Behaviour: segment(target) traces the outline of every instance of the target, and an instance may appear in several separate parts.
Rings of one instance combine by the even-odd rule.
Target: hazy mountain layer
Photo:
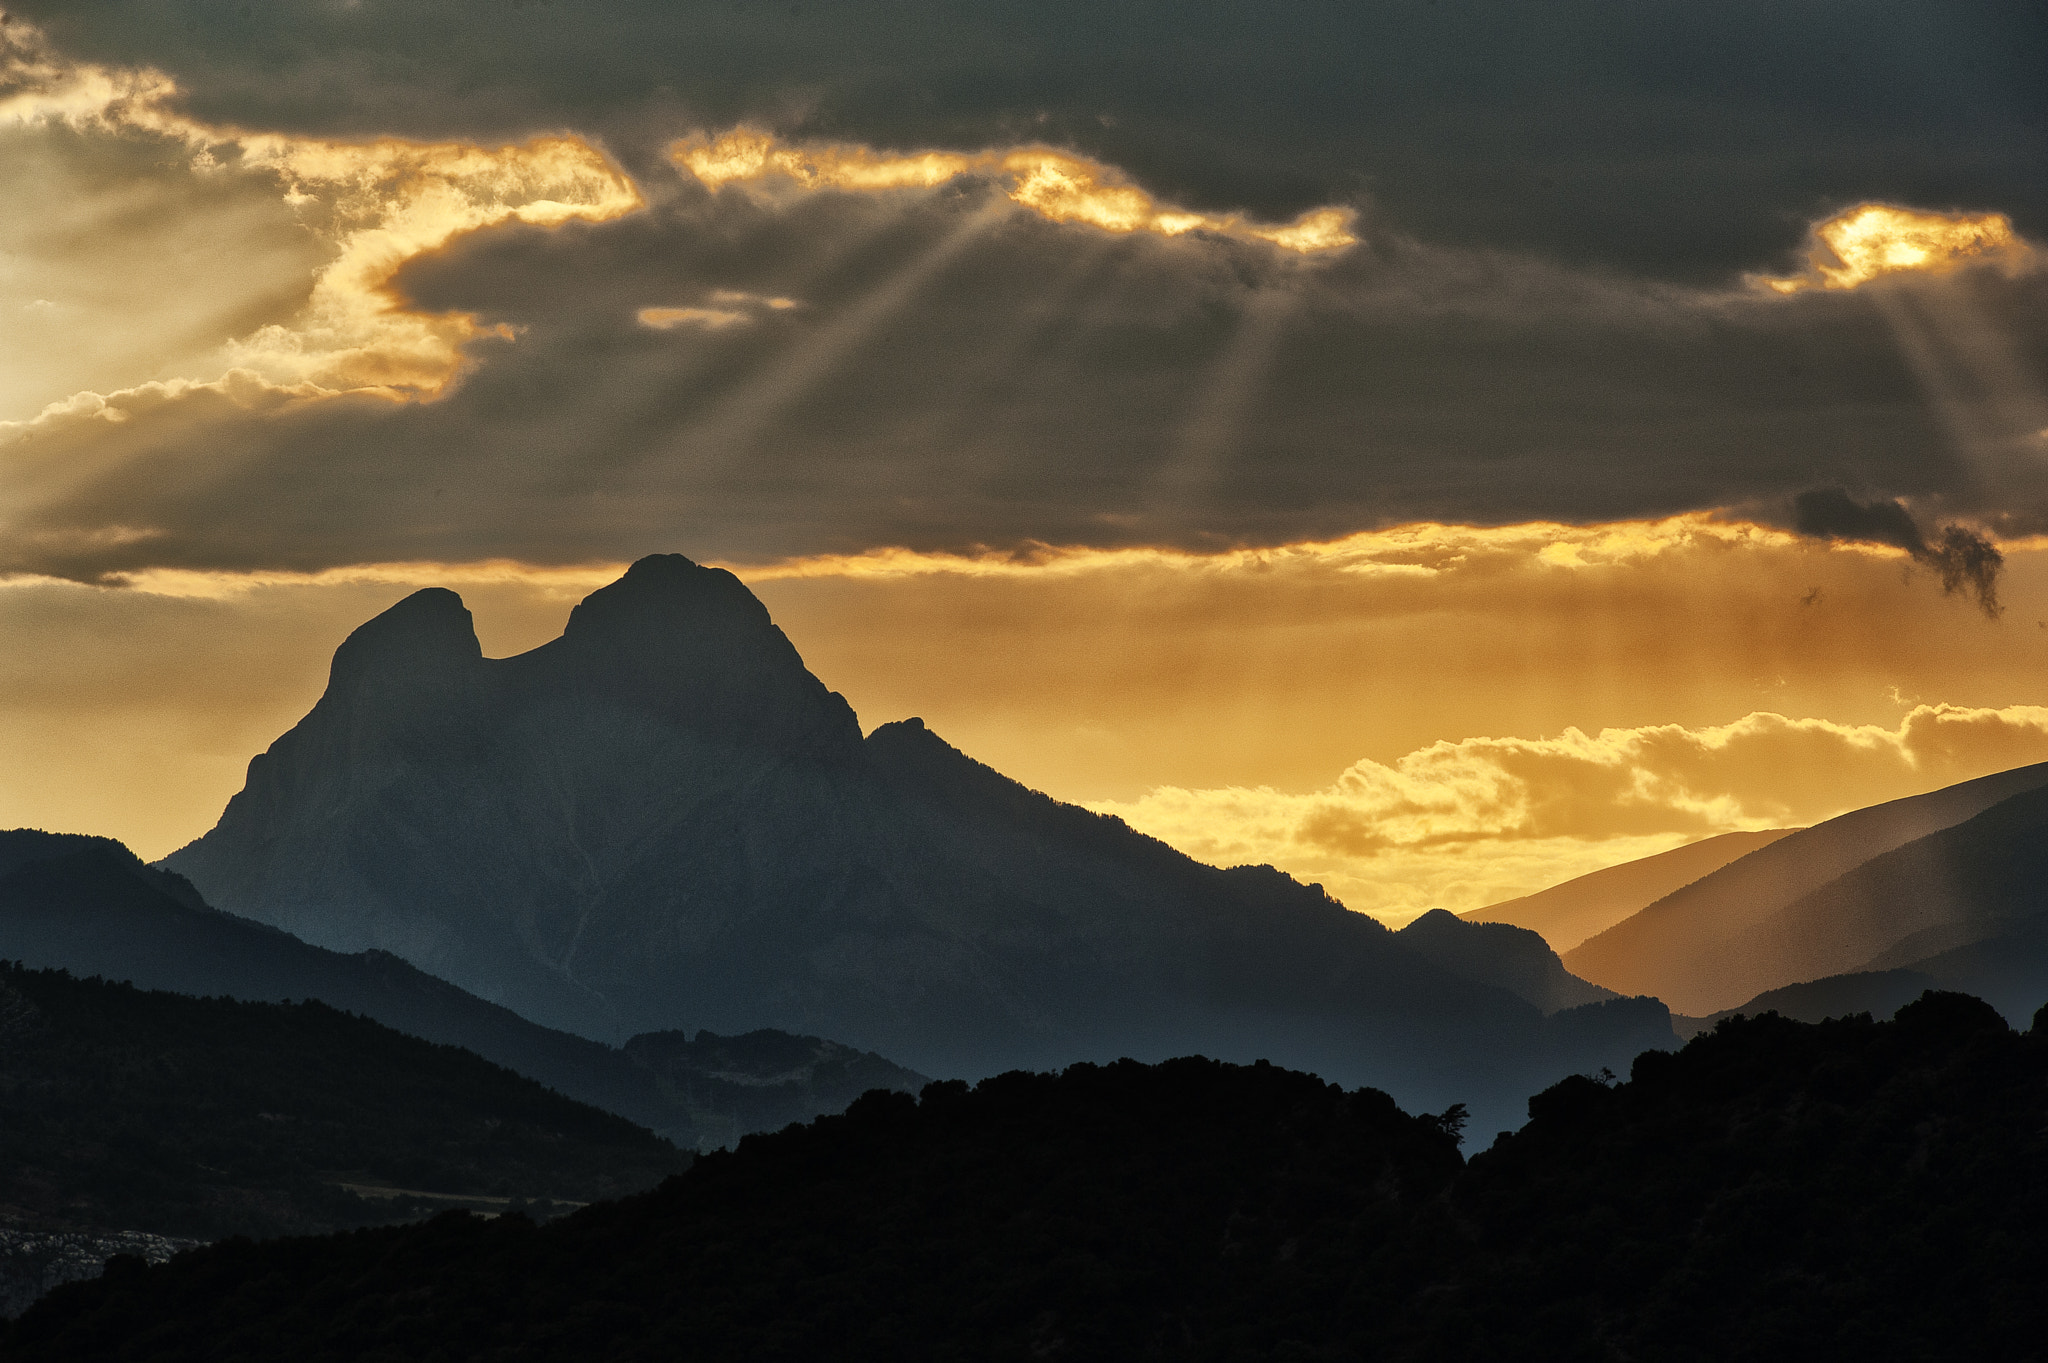
[[[1846,878],[1863,864],[1930,834],[1959,825],[2004,800],[2048,784],[2048,764],[2037,764],[1856,811],[1784,837],[1666,896],[1563,956],[1572,973],[1622,993],[1652,993],[1682,1013],[1699,1016],[1738,1006],[1765,990],[1861,968],[1914,927],[1937,926],[1954,904],[1945,894],[1937,902],[1950,908],[1915,910],[1888,892],[1883,874]],[[1788,914],[1801,898],[1818,893],[1840,876],[1845,883]]]
[[[1442,968],[1466,979],[1507,989],[1548,1014],[1620,997],[1614,993],[1570,974],[1539,933],[1504,923],[1468,921],[1439,908],[1425,914],[1398,930],[1397,939]]]
[[[643,1128],[558,1094],[457,1048],[435,1045],[317,1003],[283,1005],[196,998],[0,964],[0,1216],[29,1229],[103,1228],[192,1237],[303,1233],[410,1218],[441,1200],[592,1200],[644,1189],[687,1167],[689,1158]]]
[[[1767,991],[1739,1007],[1702,1018],[1673,1015],[1674,1029],[1687,1039],[1712,1029],[1724,1019],[1739,1016],[1757,1017],[1770,1012],[1796,1021],[1813,1023],[1867,1013],[1879,1021],[1890,1019],[1898,1010],[1941,982],[1919,970],[1892,969],[1842,974]]]
[[[2048,997],[2048,920],[2012,925],[2000,934],[1911,961],[1911,972],[1928,976],[1947,988],[1970,993],[1988,1001],[2010,1020],[2026,1017]],[[1891,953],[1885,953],[1872,964],[1881,966],[1887,963]]]
[[[1798,829],[1777,829],[1716,835],[1667,852],[1607,867],[1525,896],[1465,912],[1459,916],[1471,922],[1510,924],[1540,933],[1555,952],[1567,953],[1589,938],[1625,920],[1661,898]]]
[[[2012,796],[1964,821],[1874,857],[1781,910],[1753,934],[1748,949],[1769,957],[1784,974],[1811,979],[1850,970],[1911,967],[1950,985],[1978,984],[1966,949],[1996,939],[2010,945],[1983,955],[1983,964],[2004,963],[2012,977],[1991,1001],[2010,1017],[2027,1018],[2048,998],[2048,974],[2021,964],[2041,954],[2019,944],[2048,934],[2048,787]]]
[[[188,994],[265,1001],[317,999],[427,1040],[460,1046],[568,1095],[649,1126],[688,1148],[727,1143],[743,1133],[842,1110],[860,1091],[847,1091],[847,1074],[858,1074],[866,1086],[914,1091],[925,1078],[876,1056],[810,1037],[781,1034],[735,1039],[700,1037],[693,1051],[662,1051],[666,1038],[646,1039],[664,1057],[659,1072],[628,1051],[537,1025],[376,949],[347,955],[311,946],[276,928],[213,910],[176,874],[145,866],[113,840],[16,830],[0,833],[0,958]],[[817,1056],[809,1070],[787,1062],[792,1051]],[[707,1069],[690,1060],[701,1052]]]
[[[227,1245],[57,1290],[10,1332],[8,1356],[28,1360],[336,1360],[489,1356],[510,1363],[656,1358],[921,1359],[1458,1360],[2015,1359],[2035,1357],[2048,1322],[2048,1162],[2048,1038],[2016,1035],[1980,1001],[1933,993],[1885,1023],[1733,1020],[1674,1054],[1646,1053],[1623,1084],[1572,1077],[1529,1100],[1530,1124],[1460,1166],[1447,1118],[1408,1117],[1374,1091],[1345,1093],[1305,1075],[1197,1061],[1075,1069],[865,1098],[841,1117],[746,1142],[651,1193],[535,1226],[450,1215],[423,1225],[267,1246]]]
[[[1764,992],[1741,1006],[1704,1018],[1673,1018],[1684,1035],[1732,1014],[1774,1011],[1806,1021],[1866,1011],[1883,1018],[1930,986],[1965,992],[1988,1001],[2017,1026],[2048,1001],[2048,787],[2010,797],[1973,817],[1878,856],[1794,902],[1756,933],[1762,949],[1775,953],[1788,970],[1817,971],[1849,961],[1861,967]]]
[[[1351,1082],[1377,1081],[1424,1105],[1483,1096],[1510,1111],[1530,1085],[1660,1043],[1669,1026],[1655,1002],[1615,1002],[1553,1027],[1512,993],[1462,980],[1406,948],[1380,925],[1265,867],[1216,871],[1106,818],[1040,796],[963,756],[912,720],[863,736],[847,704],[812,677],[759,602],[730,574],[657,555],[578,605],[560,639],[512,659],[483,659],[460,599],[440,589],[419,592],[356,631],[337,651],[328,690],[310,714],[259,758],[213,832],[168,859],[221,906],[339,950],[384,949],[546,1024],[613,1041],[641,1031],[772,1027],[838,1038],[940,1074],[969,1075],[1121,1056],[1271,1057]]]

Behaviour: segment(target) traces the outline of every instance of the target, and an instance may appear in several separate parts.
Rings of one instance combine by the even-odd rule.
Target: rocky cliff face
[[[838,1038],[942,1076],[1193,1052],[1306,1066],[1347,1082],[1378,1082],[1417,1102],[1472,1100],[1478,1086],[1520,1096],[1532,1082],[1670,1040],[1663,1010],[1646,1002],[1552,1029],[1526,1001],[1435,967],[1376,923],[1267,868],[1207,868],[1114,820],[1050,800],[970,760],[913,720],[862,735],[851,708],[810,674],[758,601],[730,574],[666,555],[647,559],[578,606],[561,638],[517,658],[484,659],[458,597],[423,590],[362,627],[338,650],[328,691],[305,719],[260,757],[213,832],[168,859],[216,904],[342,951],[381,947],[541,1022],[613,1041],[648,1030],[777,1028]]]

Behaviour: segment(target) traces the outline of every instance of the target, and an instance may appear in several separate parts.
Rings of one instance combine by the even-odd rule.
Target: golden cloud
[[[1438,906],[1462,910],[1715,833],[1808,824],[1853,808],[2048,758],[2048,707],[2025,705],[1991,709],[1922,704],[1891,728],[1755,712],[1728,724],[1695,728],[1672,724],[1563,734],[1547,739],[1485,737],[1433,744],[1386,763],[1361,760],[1325,789],[1294,795],[1267,788],[1157,789],[1134,801],[1097,801],[1091,806],[1209,860],[1267,862],[1322,881],[1354,907],[1398,919]],[[1522,875],[1540,867],[1543,880],[1518,884],[1503,869]]]
[[[1553,522],[1529,522],[1493,527],[1421,522],[1354,534],[1336,539],[1205,553],[1154,547],[1108,549],[1040,544],[1010,551],[926,552],[887,547],[851,555],[817,555],[733,568],[753,582],[811,578],[890,579],[934,576],[1035,578],[1157,569],[1222,576],[1315,568],[1360,575],[1425,577],[1470,568],[1481,559],[1532,559],[1543,567],[1566,570],[1610,567],[1714,545],[1726,548],[1785,548],[1802,543],[1801,537],[1769,526],[1727,518],[1716,512],[1695,512],[1654,520],[1577,526]],[[1858,544],[1855,550],[1903,560],[1903,551]]]
[[[643,326],[658,330],[670,330],[681,327],[709,330],[717,330],[752,320],[750,313],[732,310],[698,307],[643,307],[636,314],[637,321]]]
[[[1010,200],[1056,223],[1079,223],[1115,233],[1148,232],[1172,237],[1195,231],[1263,242],[1297,254],[1337,251],[1357,244],[1352,209],[1332,206],[1311,210],[1288,224],[1263,224],[1232,214],[1208,214],[1163,204],[1116,169],[1091,159],[1043,146],[1023,146],[964,153],[933,151],[890,153],[851,143],[787,143],[760,129],[742,126],[720,135],[680,140],[671,147],[671,158],[713,191],[733,183],[760,183],[776,176],[806,190],[832,189],[868,193],[910,188],[930,188],[967,174],[985,175],[1001,183]]]
[[[1753,284],[1784,294],[1817,290],[1849,290],[1885,276],[1904,274],[1943,274],[1969,265],[1992,264],[2011,273],[2034,266],[2039,252],[2015,232],[2008,217],[2002,213],[1958,214],[1922,211],[1868,202],[1819,223],[1811,229],[1805,271],[1789,277],[1753,276]]]
[[[195,176],[250,175],[268,178],[305,226],[327,241],[332,257],[316,276],[297,316],[228,342],[221,362],[283,386],[310,384],[329,392],[373,390],[392,397],[432,397],[461,371],[464,345],[488,331],[467,314],[422,312],[394,294],[391,281],[408,262],[444,246],[459,235],[513,220],[543,226],[615,218],[643,206],[636,186],[608,157],[580,138],[559,135],[491,149],[465,143],[420,143],[390,138],[350,142],[253,132],[203,123],[178,111],[176,81],[156,70],[129,70],[65,61],[28,24],[0,20],[0,127],[64,126],[90,134],[159,137],[181,150]]]
[[[442,247],[459,235],[512,220],[540,226],[616,218],[643,206],[637,188],[607,157],[577,137],[542,137],[523,144],[489,149],[459,143],[421,144],[385,139],[356,145],[263,135],[238,136],[243,165],[276,173],[293,199],[323,199],[334,225],[337,258],[318,276],[304,311],[293,323],[269,326],[228,347],[235,362],[280,382],[310,381],[332,389],[376,388],[409,395],[432,396],[461,370],[464,345],[485,332],[471,315],[414,310],[393,294],[389,284],[408,261]]]
[[[777,296],[766,296],[743,290],[717,289],[710,293],[708,301],[712,306],[650,306],[639,309],[635,316],[640,325],[657,330],[672,330],[680,327],[704,330],[717,330],[753,321],[764,308],[771,312],[787,311],[799,306],[795,299]]]

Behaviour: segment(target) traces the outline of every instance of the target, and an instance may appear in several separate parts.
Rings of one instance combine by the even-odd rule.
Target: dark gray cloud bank
[[[497,137],[562,126],[599,134],[639,177],[650,208],[608,223],[490,229],[409,268],[400,281],[417,305],[512,325],[516,339],[480,343],[461,386],[431,404],[330,400],[261,413],[199,396],[50,433],[37,459],[90,472],[18,520],[0,568],[93,576],[152,566],[315,568],[359,561],[509,555],[544,563],[676,550],[738,560],[895,545],[950,549],[1048,542],[1212,546],[1327,536],[1411,519],[1592,521],[1723,506],[1827,536],[1907,544],[1900,526],[1846,524],[1841,506],[1794,499],[1827,488],[1853,508],[1893,506],[1936,568],[1968,550],[1941,528],[1960,519],[2001,534],[2048,528],[2031,420],[2048,360],[2048,277],[1996,272],[1777,298],[1741,286],[1742,271],[1787,269],[1811,219],[1861,199],[2005,211],[2038,237],[2048,208],[2039,9],[2023,4],[1172,4],[576,5],[43,3],[21,5],[68,53],[169,69],[206,118],[303,131]],[[1218,237],[1117,236],[1044,222],[970,177],[939,190],[762,201],[733,188],[712,196],[659,157],[667,138],[747,116],[792,132],[915,147],[1044,138],[1120,163],[1163,198],[1281,218],[1319,202],[1356,204],[1364,246],[1313,261]],[[1970,389],[1970,345],[1951,346],[1963,377],[1934,393],[1900,327],[1918,316],[1925,334],[1994,338],[1996,392]],[[726,309],[746,318],[721,328],[641,326],[641,307]],[[1992,606],[1996,563],[1958,576]]]
[[[1123,165],[1163,195],[1201,208],[1252,208],[1277,217],[1332,199],[1368,199],[1399,228],[1446,245],[1529,249],[1556,259],[1697,279],[1765,265],[1797,244],[1806,222],[1857,199],[2001,209],[2038,236],[2048,221],[2048,23],[2032,0],[1385,0],[536,0],[30,0],[12,5],[79,57],[158,66],[180,79],[201,117],[287,131],[493,138],[564,126],[589,131],[640,163],[681,122],[720,127],[748,118],[788,131],[899,146],[961,147],[1043,138]]]

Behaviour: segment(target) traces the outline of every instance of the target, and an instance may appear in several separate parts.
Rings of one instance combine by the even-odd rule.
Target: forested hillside
[[[282,1005],[193,998],[0,965],[0,1201],[8,1224],[35,1229],[103,1228],[196,1238],[303,1233],[407,1219],[459,1200],[491,1209],[514,1200],[585,1202],[645,1189],[687,1166],[689,1157],[652,1133],[452,1047],[432,1044],[316,1003]]]
[[[1890,1022],[1731,1019],[1675,1054],[1646,1052],[1626,1083],[1576,1076],[1530,1100],[1531,1122],[1461,1166],[1453,1136],[1459,1116],[1410,1117],[1373,1090],[1347,1092],[1300,1073],[1195,1060],[1089,1067],[865,1098],[842,1116],[744,1142],[655,1191],[545,1224],[451,1214],[425,1224],[259,1246],[235,1242],[60,1290],[21,1319],[9,1347],[19,1359],[802,1359],[1186,1358],[1191,1359],[1919,1359],[2032,1357],[2048,1317],[2048,1036],[2014,1034],[1988,1006],[1964,996],[1928,994]]]

